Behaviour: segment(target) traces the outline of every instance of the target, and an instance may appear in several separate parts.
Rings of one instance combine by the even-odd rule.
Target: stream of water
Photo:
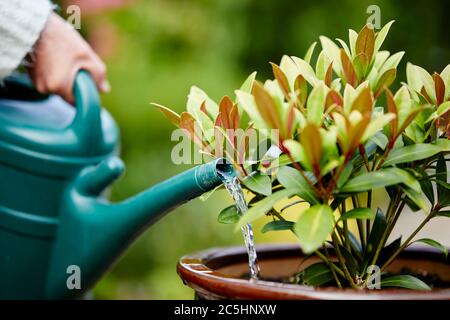
[[[249,271],[251,279],[258,279],[260,272],[257,259],[257,255],[254,243],[254,236],[252,227],[250,224],[246,224],[241,228],[245,243],[248,255],[249,263]],[[225,187],[235,202],[238,211],[242,216],[247,212],[248,208],[240,183],[237,177],[233,174],[234,175],[223,175],[222,178]]]

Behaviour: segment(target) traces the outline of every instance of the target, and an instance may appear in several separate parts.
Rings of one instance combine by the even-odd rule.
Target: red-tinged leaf
[[[187,112],[182,112],[180,118],[180,127],[183,131],[191,140],[202,148],[206,146],[206,145],[202,138],[201,130],[198,124],[192,115]]]
[[[234,104],[232,110],[231,108],[230,118],[233,128],[233,129],[237,130],[235,129],[239,128],[239,124],[240,118],[237,104]]]
[[[180,115],[168,108],[162,105],[156,103],[152,103],[150,104],[158,108],[169,121],[173,124],[178,127],[180,126]]]
[[[224,96],[220,102],[219,107],[219,113],[221,126],[225,129],[232,129],[233,125],[231,119],[230,120],[231,115],[231,111],[233,107],[233,103],[229,97],[228,96]]]
[[[344,49],[340,48],[340,54],[343,72],[344,74],[345,81],[355,88],[357,85],[357,79],[356,72],[353,66],[352,62],[349,58]]]
[[[296,78],[294,84],[294,89],[296,93],[301,106],[302,108],[305,104],[307,99],[308,93],[308,86],[307,82],[303,76],[299,74]]]
[[[342,107],[343,103],[343,99],[339,92],[336,91],[332,89],[328,93],[326,101],[326,106],[327,108],[334,104],[338,106],[338,107]]]
[[[433,104],[433,102],[431,98],[429,96],[425,89],[425,87],[422,87],[420,94],[421,94],[424,99],[425,97],[425,99],[429,104]]]
[[[274,129],[281,129],[283,128],[281,120],[275,102],[268,92],[264,88],[261,83],[255,82],[252,89],[252,93],[254,96],[255,100],[258,110],[262,117],[269,126]]]
[[[386,97],[388,109],[389,112],[395,114],[395,118],[389,123],[390,128],[391,138],[392,140],[395,136],[396,137],[398,125],[398,113],[395,101],[393,96],[390,90],[386,88]]]
[[[285,138],[290,138],[291,136],[294,124],[295,116],[295,107],[293,103],[291,103],[289,107],[289,109],[287,113],[286,127],[286,131],[287,137]]]
[[[303,147],[308,158],[312,164],[314,168],[319,168],[319,163],[321,159],[322,155],[322,141],[321,137],[320,132],[317,126],[313,124],[307,124],[304,129],[300,136],[300,141]],[[320,168],[316,171],[320,172]]]
[[[378,98],[384,88],[388,88],[395,81],[396,75],[397,70],[394,68],[386,70],[379,79],[374,91],[375,93],[374,95],[376,100]]]
[[[332,69],[333,62],[331,62],[325,74],[324,80],[325,84],[329,87],[331,84],[332,80],[332,76],[333,68]]]
[[[222,117],[221,112],[219,112],[215,121],[215,126],[222,127],[223,127],[221,119]]]
[[[435,90],[436,96],[437,106],[441,105],[444,101],[445,95],[445,85],[443,80],[439,74],[435,73],[433,74],[433,78],[435,86]]]
[[[356,54],[363,53],[367,56],[367,63],[369,64],[372,58],[374,52],[375,40],[375,34],[373,28],[372,28],[367,25],[365,25],[359,33],[357,38],[356,41],[355,49]]]
[[[347,133],[348,139],[348,150],[345,150],[345,155],[347,158],[352,155],[355,149],[360,143],[362,137],[369,123],[371,118],[370,114],[365,113],[367,114],[363,114],[363,117],[360,122],[358,122],[355,126],[350,128]]]
[[[290,92],[289,83],[287,78],[283,71],[279,68],[279,66],[271,62],[270,61],[275,78],[280,86],[287,101],[289,101],[290,98],[289,93]]]
[[[203,101],[200,107],[200,110],[204,113],[209,116],[208,112],[207,111],[206,105],[206,101]]]
[[[369,116],[371,115],[373,107],[373,99],[371,91],[369,87],[368,86],[364,88],[363,88],[359,94],[355,99],[352,105],[351,110],[357,110],[363,115],[369,114]]]

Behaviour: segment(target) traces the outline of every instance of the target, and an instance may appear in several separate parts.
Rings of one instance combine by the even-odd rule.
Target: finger
[[[84,65],[84,69],[90,72],[96,84],[99,91],[106,93],[110,91],[110,85],[106,77],[106,66],[96,54],[92,53],[87,59]]]

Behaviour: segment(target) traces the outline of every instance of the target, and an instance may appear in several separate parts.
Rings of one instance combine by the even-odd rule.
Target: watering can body
[[[120,203],[111,204],[103,196],[103,192],[122,172],[124,167],[117,155],[120,130],[108,112],[101,108],[95,85],[87,72],[80,72],[75,80],[74,92],[76,101],[75,108],[56,96],[42,96],[35,91],[27,80],[22,77],[7,79],[0,89],[0,299],[61,299],[81,296],[92,287],[110,265],[145,228],[171,209],[215,187],[221,183],[217,169],[218,161],[194,168]]]

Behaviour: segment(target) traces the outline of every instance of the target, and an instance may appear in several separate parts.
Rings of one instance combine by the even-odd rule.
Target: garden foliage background
[[[322,34],[332,39],[337,38],[347,39],[349,27],[359,31],[369,16],[366,12],[368,5],[378,5],[381,10],[381,25],[396,19],[383,48],[394,52],[405,50],[406,54],[399,67],[398,83],[405,80],[405,65],[408,60],[431,71],[441,71],[450,61],[450,2],[445,0],[397,1],[353,0],[328,1],[306,0],[108,0],[74,0],[60,2],[62,15],[69,4],[78,4],[81,8],[81,31],[107,63],[112,92],[103,97],[104,106],[111,112],[121,127],[122,141],[122,156],[127,166],[126,174],[112,187],[112,200],[121,200],[190,167],[174,165],[171,161],[171,149],[175,143],[170,141],[172,126],[158,111],[150,106],[149,102],[158,102],[179,111],[184,109],[190,85],[198,85],[217,101],[225,94],[233,96],[233,90],[239,86],[252,71],[258,71],[258,79],[272,77],[269,60],[278,64],[283,54],[303,56],[308,46]],[[226,193],[218,192],[205,202],[197,199],[173,212],[144,233],[95,288],[93,297],[101,299],[189,299],[194,297],[192,291],[183,285],[175,271],[176,262],[183,254],[214,246],[241,245],[241,234],[233,232],[233,226],[217,224],[217,215],[230,201]],[[437,219],[421,234],[433,232],[441,234],[433,237],[449,247],[448,223]],[[295,241],[289,233],[260,234],[256,232],[257,243],[268,242]],[[408,214],[401,222],[407,233],[422,217],[417,214]]]

